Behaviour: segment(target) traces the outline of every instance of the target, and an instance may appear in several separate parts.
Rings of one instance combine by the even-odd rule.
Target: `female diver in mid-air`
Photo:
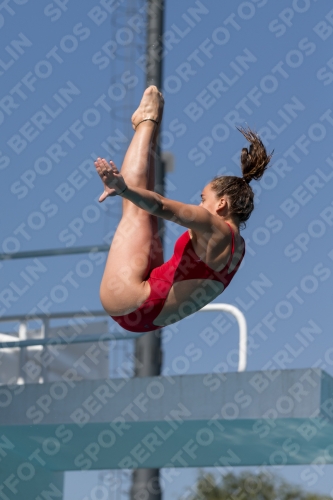
[[[168,199],[154,192],[154,161],[156,141],[164,104],[163,97],[156,87],[152,86],[147,88],[138,108],[131,118],[135,133],[125,156],[120,173],[113,162],[98,158],[95,165],[104,185],[104,191],[99,201],[103,201],[108,196],[120,195],[123,199],[123,213],[112,242],[100,288],[100,298],[105,311],[125,329],[134,332],[148,332],[173,323],[197,311],[217,297],[228,285],[239,267],[245,252],[245,243],[239,232],[239,228],[249,217],[254,207],[253,200],[254,194],[248,183],[253,179],[259,179],[263,174],[271,158],[258,136],[249,129],[240,131],[251,144],[249,150],[243,148],[241,154],[242,177],[230,176],[217,177],[203,188],[200,206],[191,205]],[[163,263],[163,251],[158,232],[157,216],[188,228],[176,242],[173,255],[169,261]]]

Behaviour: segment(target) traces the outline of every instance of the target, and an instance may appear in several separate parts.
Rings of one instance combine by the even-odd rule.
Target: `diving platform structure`
[[[85,470],[148,468],[205,467],[316,464],[333,464],[333,379],[319,368],[270,372],[252,372],[113,379],[75,380],[75,376],[67,381],[16,386],[0,386],[1,419],[0,434],[1,479],[0,498],[33,500],[62,498],[62,475],[64,471]]]
[[[63,477],[65,471],[153,468],[165,468],[186,467],[211,467],[313,464],[333,464],[333,378],[320,369],[245,372],[246,360],[246,326],[244,318],[238,318],[241,326],[239,371],[234,373],[214,373],[174,376],[109,378],[105,374],[107,363],[98,361],[96,351],[113,339],[103,322],[99,322],[100,335],[96,337],[91,323],[85,331],[86,335],[78,334],[71,339],[90,353],[91,378],[87,380],[87,367],[82,363],[71,363],[74,345],[65,345],[69,360],[65,367],[58,363],[51,371],[32,363],[28,356],[22,358],[22,351],[41,349],[45,366],[50,353],[59,352],[58,360],[64,359],[61,349],[68,341],[70,330],[62,328],[62,337],[56,336],[56,330],[44,325],[45,336],[29,339],[21,326],[21,337],[0,342],[0,361],[4,363],[6,358],[1,352],[14,352],[30,366],[28,383],[13,383],[9,381],[0,385],[0,499],[50,500],[63,498]],[[204,311],[221,310],[221,304],[211,304]],[[33,383],[33,373],[38,374],[37,383]],[[96,376],[96,367],[100,363],[101,371]],[[29,321],[29,316],[19,320]]]

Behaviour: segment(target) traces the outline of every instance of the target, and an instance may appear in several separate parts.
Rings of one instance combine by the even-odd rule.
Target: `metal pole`
[[[69,339],[60,337],[61,336],[38,339],[14,340],[4,341],[0,342],[0,349],[15,348],[20,347],[41,346],[64,345],[70,345],[74,344],[83,343],[97,342],[101,343],[109,341],[135,339],[141,334],[130,334],[125,336],[120,334],[118,335],[110,333],[105,333],[100,335],[96,334],[86,335],[78,335],[77,337]]]
[[[89,246],[69,248],[50,249],[19,252],[11,254],[0,254],[0,260],[7,260],[22,259],[40,257],[58,256],[67,255],[73,255],[85,253],[108,252],[110,247],[107,245],[97,245],[93,246]]]
[[[10,322],[19,321],[23,322],[28,321],[43,321],[47,319],[56,319],[79,318],[83,317],[86,318],[95,318],[105,316],[110,316],[103,310],[89,310],[82,307],[82,310],[76,311],[63,312],[44,314],[46,313],[36,314],[10,315],[0,317],[0,323],[5,322]]]
[[[155,85],[161,90],[162,86],[162,71],[163,49],[162,42],[164,10],[164,0],[147,0],[147,32],[146,75],[146,86]],[[161,335],[161,329],[154,332],[149,332],[135,341],[135,366],[134,375],[138,377],[153,376],[160,375],[162,362]],[[131,500],[161,500],[162,496],[159,477],[159,469],[137,469],[133,471],[132,478],[132,485],[130,493]],[[164,170],[160,155],[160,146],[157,142],[155,161],[155,191],[164,196]],[[162,219],[159,219],[159,232],[163,240],[163,228]]]

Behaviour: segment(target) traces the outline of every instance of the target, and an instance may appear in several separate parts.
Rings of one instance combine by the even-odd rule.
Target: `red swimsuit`
[[[149,282],[151,289],[150,295],[144,303],[140,305],[138,309],[126,315],[120,316],[111,316],[117,323],[125,329],[134,332],[146,332],[156,330],[162,327],[152,323],[162,310],[173,283],[183,281],[194,279],[200,279],[217,281],[224,284],[224,289],[227,287],[238,269],[245,254],[245,247],[238,263],[232,271],[228,272],[234,253],[234,232],[228,223],[232,236],[231,254],[227,264],[221,271],[214,271],[198,257],[194,250],[190,236],[189,230],[182,234],[175,244],[173,256],[166,262],[162,265],[152,270],[147,281]]]

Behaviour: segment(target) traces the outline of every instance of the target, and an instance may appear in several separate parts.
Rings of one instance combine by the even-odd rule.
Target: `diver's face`
[[[201,201],[200,205],[214,215],[217,215],[220,210],[221,209],[225,199],[217,197],[217,195],[216,191],[212,189],[211,184],[207,184],[209,185],[206,185],[201,194]],[[222,201],[222,206],[221,204]]]

